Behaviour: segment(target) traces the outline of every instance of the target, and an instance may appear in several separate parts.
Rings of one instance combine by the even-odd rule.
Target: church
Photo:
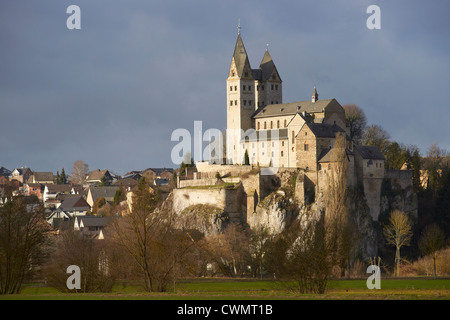
[[[340,133],[345,139],[345,152],[348,162],[348,182],[350,186],[358,184],[365,187],[366,197],[372,190],[378,197],[385,170],[384,166],[385,158],[377,147],[356,145],[349,137],[350,130],[346,118],[344,109],[336,99],[319,99],[317,88],[313,87],[311,99],[293,102],[283,102],[281,77],[267,47],[258,69],[252,69],[239,29],[226,84],[227,100],[227,163],[236,165],[249,164],[254,166],[284,168],[296,168],[303,171],[317,193],[322,191],[326,184],[324,180],[336,160],[334,156],[336,135]],[[371,204],[377,208],[379,203]]]

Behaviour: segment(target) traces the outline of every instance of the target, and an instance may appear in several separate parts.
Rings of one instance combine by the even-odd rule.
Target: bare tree
[[[48,238],[49,227],[45,219],[45,213],[44,208],[40,205],[35,207],[29,206],[19,197],[12,196],[12,190],[7,190],[4,204],[0,205],[0,294],[15,294],[20,292],[22,284],[26,277],[32,273],[37,266],[41,264],[45,253],[44,251]]]
[[[250,259],[248,250],[249,244],[249,238],[247,232],[238,224],[230,223],[223,233],[216,235],[211,235],[205,238],[203,249],[207,251],[209,255],[209,259],[217,264],[220,269],[225,275],[233,277],[243,275],[245,271],[245,268]]]
[[[363,132],[367,124],[367,120],[364,111],[358,106],[354,104],[347,104],[342,107],[344,108],[347,121],[350,127],[350,138],[354,141],[358,142],[362,137]]]
[[[84,163],[82,160],[78,160],[74,162],[73,168],[71,174],[71,180],[72,184],[75,184],[83,186],[85,183],[87,175],[89,171],[88,164]]]
[[[45,272],[48,283],[52,286],[57,288],[61,291],[72,292],[110,292],[114,283],[116,274],[114,266],[114,255],[110,252],[113,246],[109,245],[107,240],[99,240],[80,231],[66,230],[59,234],[55,241],[52,255],[45,267]],[[69,290],[66,285],[67,275],[66,270],[69,265],[75,265],[80,267],[80,280],[81,288]]]
[[[426,227],[419,241],[419,249],[423,255],[430,255],[433,260],[434,279],[437,277],[436,262],[438,256],[439,250],[445,247],[445,236],[444,232],[440,229],[438,225],[432,224]]]
[[[194,242],[189,233],[179,230],[174,230],[174,217],[170,211],[161,210],[157,208],[158,198],[153,194],[149,192],[149,184],[146,183],[145,179],[141,179],[133,199],[133,209],[131,213],[121,218],[115,219],[111,226],[111,236],[113,237],[115,244],[123,250],[125,256],[139,271],[144,281],[144,286],[147,291],[166,291],[169,284],[173,282],[176,276],[181,273],[180,270],[186,266],[184,259],[193,246]]]
[[[361,140],[361,144],[364,145],[374,146],[378,147],[383,154],[387,152],[390,142],[389,140],[390,138],[389,134],[379,125],[371,125],[366,127],[363,133]]]
[[[348,168],[349,162],[346,149],[346,136],[342,133],[338,133],[336,136],[335,144],[332,150],[334,162],[331,165],[331,169],[328,173],[328,185],[325,194],[325,219],[326,241],[331,250],[330,262],[332,266],[339,267],[342,275],[346,269],[348,275],[350,271],[350,264],[356,241],[356,235],[355,228],[350,218],[349,170]]]
[[[405,212],[398,210],[393,210],[390,215],[389,222],[388,224],[384,226],[384,235],[388,244],[395,246],[396,250],[395,258],[396,272],[396,276],[399,277],[400,265],[401,260],[400,251],[401,247],[409,245],[411,240],[412,236],[411,224]]]

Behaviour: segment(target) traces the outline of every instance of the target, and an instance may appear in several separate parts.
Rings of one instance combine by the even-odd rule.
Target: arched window
[[[264,123],[264,129],[267,129],[265,120]]]
[[[281,121],[277,120],[277,128],[280,128],[280,122]]]

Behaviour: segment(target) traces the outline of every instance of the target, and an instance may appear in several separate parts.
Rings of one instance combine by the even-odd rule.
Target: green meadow
[[[146,292],[141,285],[135,284],[118,282],[110,293],[63,293],[54,288],[48,287],[42,284],[25,284],[20,294],[12,295],[0,295],[0,300],[130,300],[160,299],[183,300],[207,300],[211,299],[218,300],[287,300],[304,299],[373,300],[377,299],[388,300],[450,300],[450,279],[409,278],[405,279],[381,279],[381,289],[375,289],[369,290],[366,286],[366,279],[358,280],[329,280],[326,294],[301,294],[290,289],[284,283],[273,281],[261,281],[245,279],[213,279],[198,279],[184,280],[174,284],[169,292],[159,293]]]

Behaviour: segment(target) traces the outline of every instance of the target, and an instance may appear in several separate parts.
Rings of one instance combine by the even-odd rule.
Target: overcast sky
[[[237,36],[237,25],[240,18],[242,37],[253,69],[259,66],[267,45],[283,81],[283,102],[309,100],[315,83],[320,99],[336,98],[342,105],[352,103],[359,105],[366,114],[369,124],[379,124],[399,143],[418,145],[423,155],[433,142],[450,151],[450,4],[449,0],[415,1],[408,0],[370,1],[331,0],[325,1],[238,1],[186,0],[132,1],[70,0],[14,1],[0,0],[0,165],[11,170],[16,167],[27,166],[36,171],[57,171],[64,167],[69,174],[74,162],[80,159],[88,163],[90,169],[109,169],[119,174],[151,167],[176,167],[171,160],[171,150],[178,143],[171,141],[172,130],[184,128],[192,132],[195,120],[203,120],[203,130],[210,128],[226,129],[226,79]],[[381,8],[381,30],[370,30],[366,27],[367,7],[374,4]],[[66,25],[68,5],[79,5],[81,12],[81,30],[69,30]]]

